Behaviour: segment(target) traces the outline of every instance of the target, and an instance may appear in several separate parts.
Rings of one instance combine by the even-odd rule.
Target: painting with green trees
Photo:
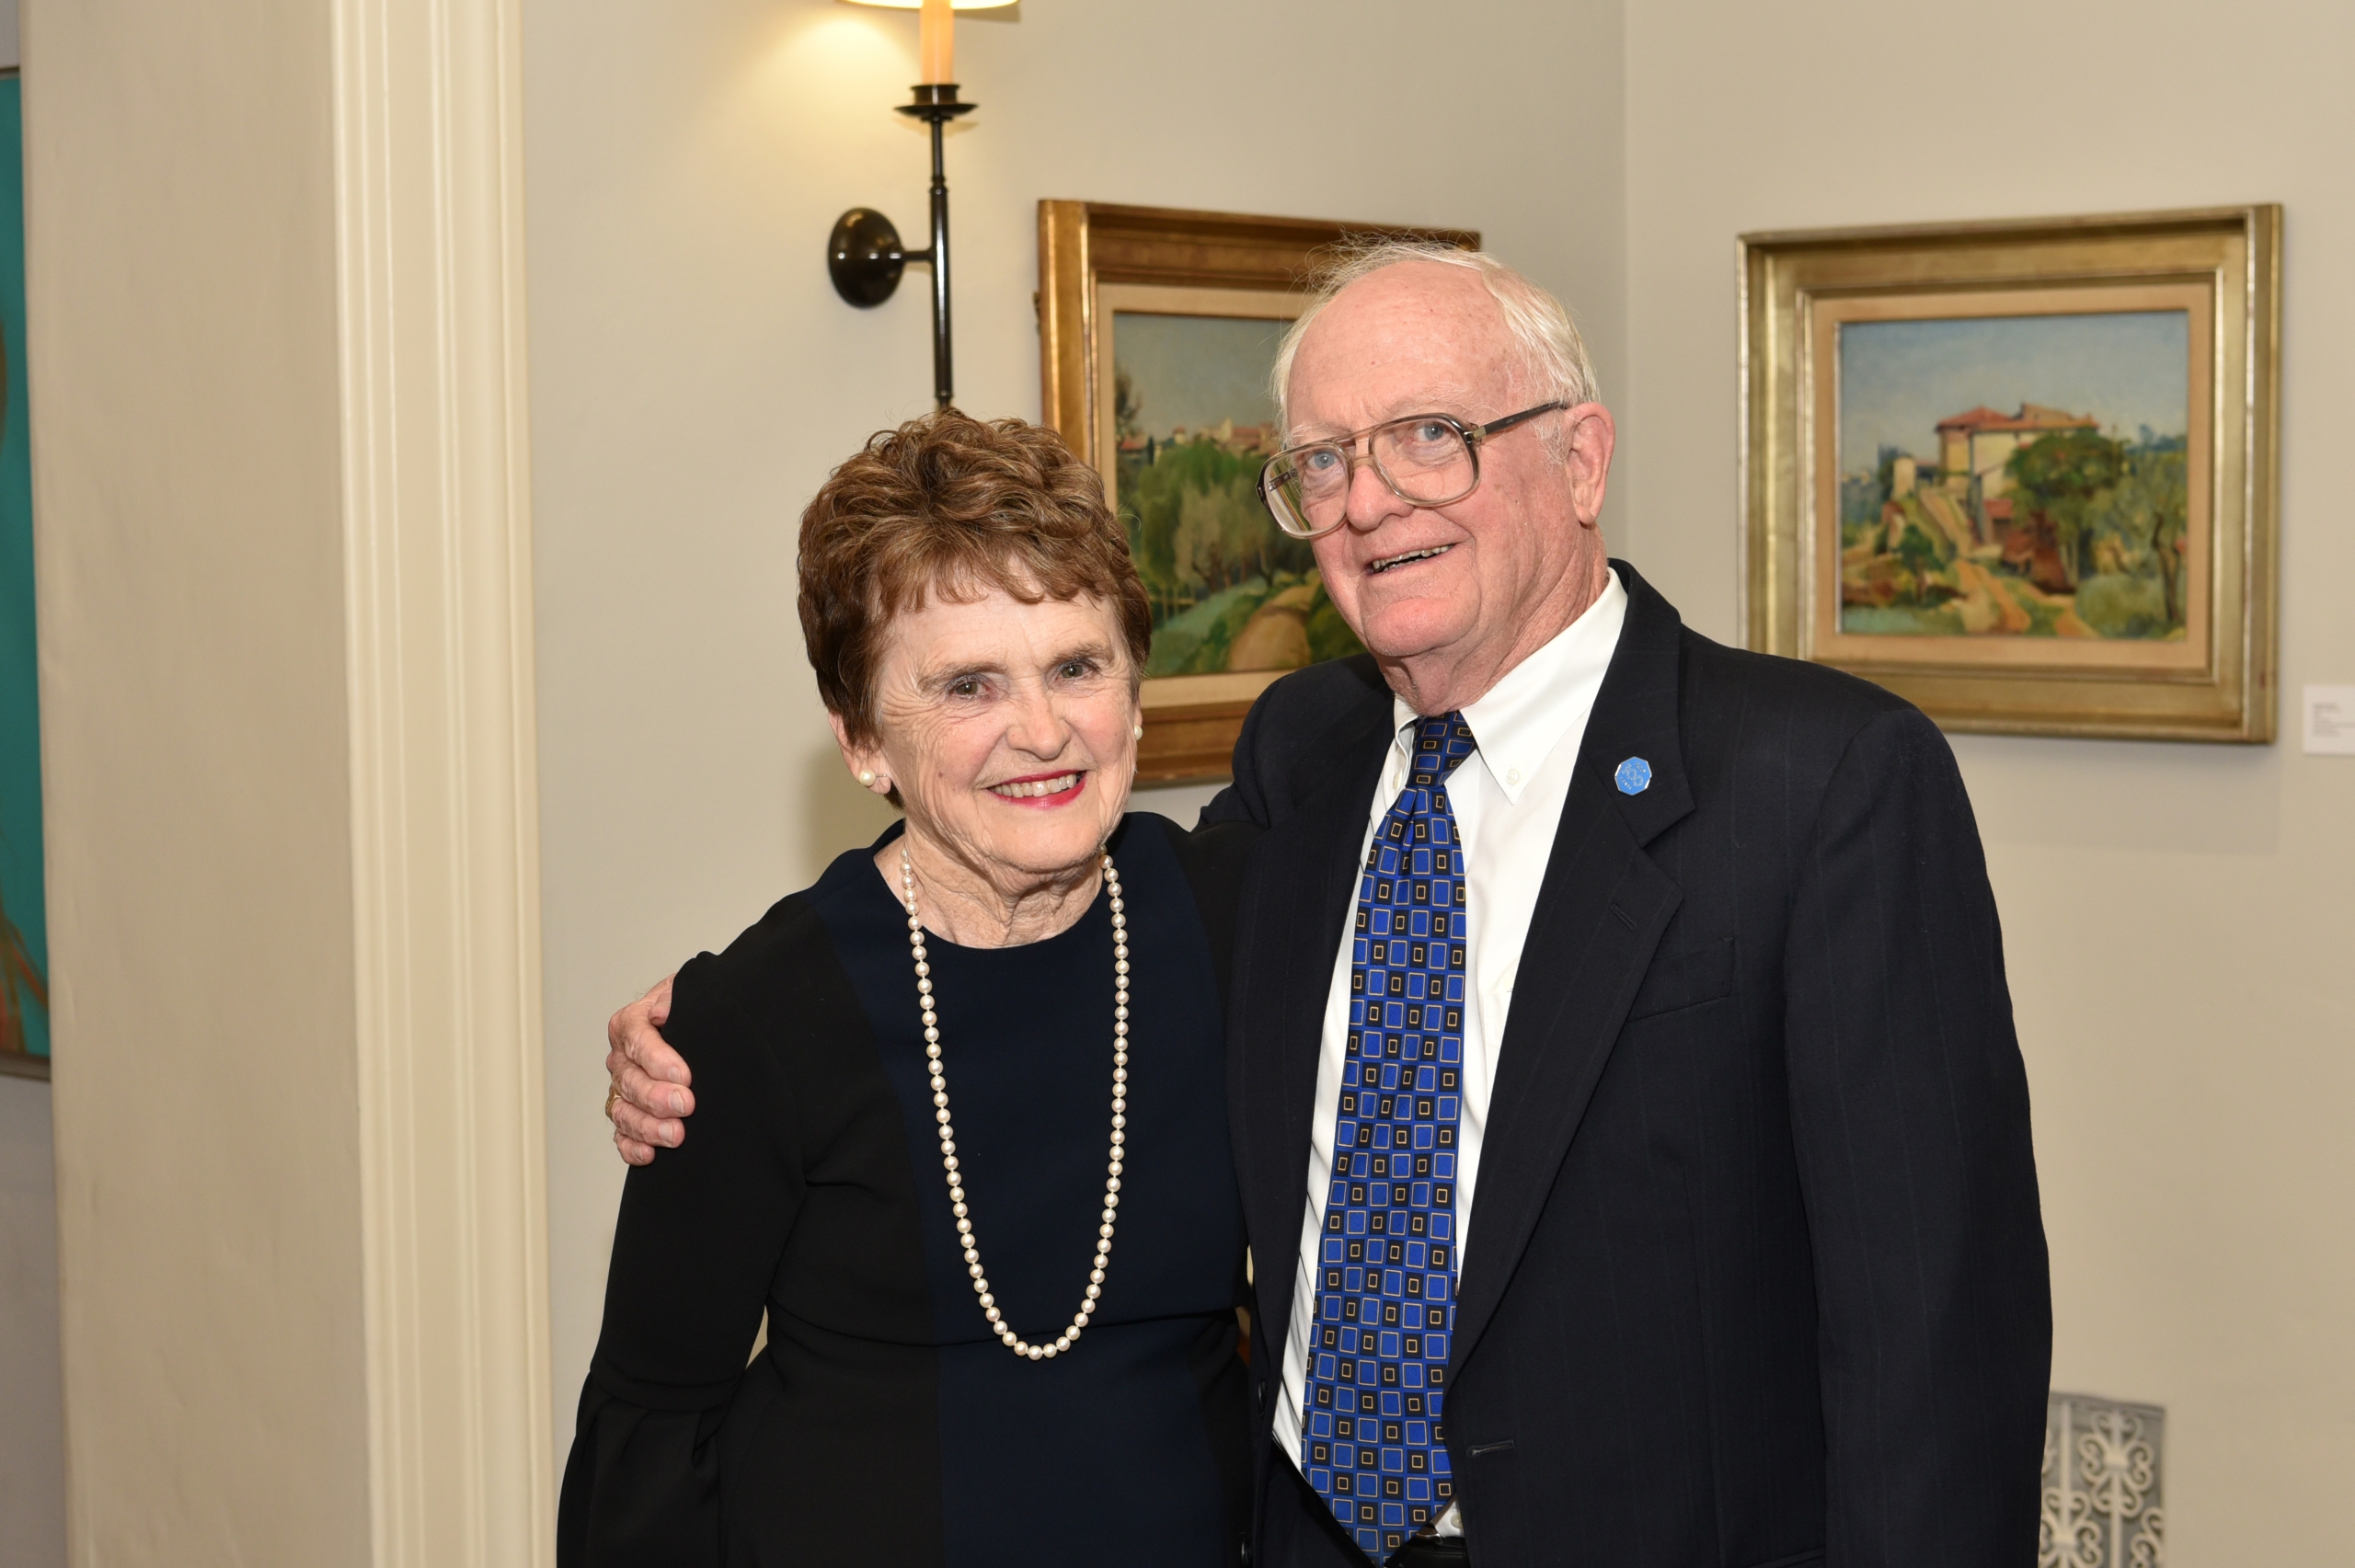
[[[1281,443],[1268,379],[1285,320],[1125,312],[1113,315],[1115,498],[1155,612],[1149,677],[1286,670],[1359,651],[1360,646],[1328,599],[1309,545],[1278,531],[1257,493],[1258,471]]]
[[[1844,635],[2182,641],[2188,625],[2189,319],[2183,310],[1844,322],[1838,329],[1839,629]]]

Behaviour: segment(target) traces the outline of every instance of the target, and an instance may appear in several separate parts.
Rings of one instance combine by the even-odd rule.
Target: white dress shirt
[[[1516,667],[1463,713],[1478,748],[1447,781],[1448,798],[1466,856],[1465,917],[1470,924],[1464,1025],[1465,1075],[1460,1112],[1454,1207],[1457,1275],[1471,1237],[1483,1131],[1519,962],[1591,712],[1620,635],[1628,600],[1614,572],[1604,590],[1576,622]],[[1276,1445],[1299,1467],[1307,1349],[1321,1288],[1316,1265],[1349,1028],[1353,928],[1357,903],[1354,887],[1342,926],[1323,1025],[1296,1277],[1273,1436]],[[1407,782],[1418,714],[1394,698],[1396,734],[1371,806],[1358,863]],[[1453,1509],[1442,1532],[1453,1533]]]

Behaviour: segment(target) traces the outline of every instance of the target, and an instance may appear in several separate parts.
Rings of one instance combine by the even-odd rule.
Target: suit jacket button
[[[1255,1387],[1254,1391],[1256,1406],[1259,1412],[1264,1413],[1266,1405],[1266,1383],[1260,1383]]]

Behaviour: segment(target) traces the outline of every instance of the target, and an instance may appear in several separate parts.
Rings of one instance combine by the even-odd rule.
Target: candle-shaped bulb
[[[919,49],[921,83],[926,85],[947,84],[954,81],[953,48],[953,14],[951,0],[922,0],[920,14]]]

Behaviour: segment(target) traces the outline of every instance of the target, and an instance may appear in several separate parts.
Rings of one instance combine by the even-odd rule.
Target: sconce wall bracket
[[[881,303],[894,293],[908,261],[929,262],[928,253],[906,253],[897,229],[885,215],[867,208],[852,208],[840,216],[828,240],[828,269],[836,292],[848,303],[865,309]]]
[[[930,193],[931,245],[924,250],[906,251],[895,226],[885,215],[867,208],[851,208],[837,220],[828,240],[828,269],[835,290],[848,303],[866,309],[879,304],[894,294],[906,264],[922,264],[931,268],[936,400],[941,409],[953,403],[950,311],[948,190],[945,179],[943,140],[945,124],[979,106],[959,100],[956,84],[925,84],[913,88],[913,102],[897,107],[897,112],[929,122],[931,130],[932,176]]]

